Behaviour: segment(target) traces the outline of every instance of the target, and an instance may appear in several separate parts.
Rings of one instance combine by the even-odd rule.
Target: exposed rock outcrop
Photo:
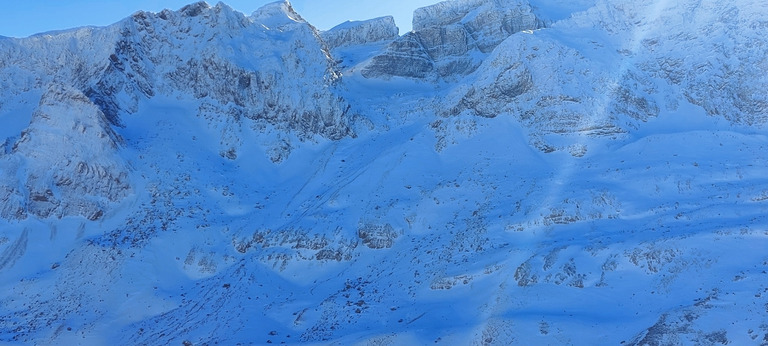
[[[394,21],[392,15],[364,21],[349,21],[336,26],[329,30],[321,33],[322,37],[330,49],[354,45],[361,45],[385,41],[392,41],[398,38],[399,30]]]
[[[526,30],[533,30],[543,27],[543,23],[533,13],[529,4],[523,1],[471,0],[451,0],[418,9],[414,12],[413,31],[393,42],[383,54],[376,56],[363,72],[366,77],[375,77],[398,76],[416,78],[423,78],[432,71],[441,77],[471,73],[478,67],[482,60],[469,52],[476,51],[481,54],[489,53],[504,40],[512,34]],[[416,68],[411,68],[411,63],[416,63]]]
[[[135,109],[139,98],[150,98],[156,94],[173,95],[203,100],[220,114],[228,114],[233,120],[245,117],[257,122],[263,122],[295,133],[305,140],[317,134],[335,140],[350,134],[346,117],[347,103],[334,93],[333,88],[339,77],[332,60],[316,29],[304,21],[287,2],[277,2],[264,7],[248,18],[223,4],[211,7],[204,3],[190,5],[177,12],[165,11],[158,14],[140,12],[133,15],[125,25],[110,61],[109,68],[89,94],[114,119],[113,108],[130,112]],[[213,48],[234,45],[236,41],[239,48],[226,50]],[[276,37],[281,37],[290,43],[287,47],[279,42]],[[119,97],[122,92],[129,97]],[[302,95],[313,95],[309,99]]]
[[[44,94],[28,128],[23,132],[20,139],[15,143],[12,154],[0,161],[3,170],[12,174],[4,175],[0,188],[0,197],[3,203],[2,218],[23,219],[30,215],[42,218],[78,215],[93,220],[101,218],[110,207],[132,193],[128,170],[117,151],[121,141],[104,114],[81,92],[69,86],[53,83]]]
[[[23,39],[0,39],[0,72],[4,77],[0,82],[2,99],[8,100],[23,93],[43,89],[52,82],[68,85],[83,92],[106,116],[113,125],[122,126],[121,118],[136,112],[141,101],[159,96],[201,100],[220,114],[227,114],[231,123],[243,118],[250,118],[254,129],[267,125],[293,133],[303,141],[318,135],[330,139],[338,139],[351,134],[348,125],[348,103],[335,92],[340,75],[318,31],[299,16],[287,1],[269,4],[248,17],[221,3],[212,7],[204,2],[197,2],[176,11],[165,10],[158,13],[138,12],[122,21],[104,28],[83,28],[54,34],[42,34]]]

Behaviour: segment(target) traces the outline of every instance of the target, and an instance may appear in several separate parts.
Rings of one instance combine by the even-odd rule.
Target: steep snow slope
[[[434,58],[423,43],[438,37],[419,29],[398,38],[386,34],[394,25],[385,19],[347,25],[319,34],[284,2],[273,3],[247,17],[220,5],[193,4],[175,12],[139,13],[111,27],[76,30],[21,40],[2,39],[0,119],[5,143],[0,155],[2,214],[0,221],[0,342],[11,344],[294,344],[752,344],[768,341],[768,255],[768,155],[764,113],[765,81],[762,62],[767,55],[759,33],[768,11],[757,3],[586,1],[574,3],[567,13],[549,11],[548,2],[449,1],[417,12],[422,26],[448,32],[482,17],[507,21],[520,14],[536,23],[529,31],[505,31],[473,38],[473,48]],[[474,68],[448,70],[449,74],[409,75],[418,65],[391,63],[392,74],[368,74],[377,59],[408,43],[432,65],[469,58]],[[34,55],[47,44],[61,62]],[[456,42],[448,40],[432,48],[444,52]],[[84,74],[65,63],[80,58]],[[91,54],[79,57],[80,44]],[[482,50],[477,42],[495,42]]]

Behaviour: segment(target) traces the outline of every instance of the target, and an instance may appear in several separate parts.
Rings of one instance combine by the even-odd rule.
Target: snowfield
[[[523,345],[574,344],[670,345],[767,344],[768,340],[768,77],[768,5],[751,1],[720,2],[645,0],[526,1],[450,0],[417,11],[413,32],[399,34],[392,17],[343,24],[321,33],[281,0],[245,16],[223,4],[194,3],[177,11],[139,12],[117,24],[0,40],[0,344],[86,345],[143,344]]]

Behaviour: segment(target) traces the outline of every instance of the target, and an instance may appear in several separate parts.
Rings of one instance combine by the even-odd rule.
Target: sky
[[[166,8],[176,10],[197,0],[25,0],[23,1],[7,1],[0,12],[0,35],[12,37],[24,37],[37,33],[90,25],[101,26],[112,24],[139,10],[156,12]],[[388,1],[374,0],[291,0],[294,9],[309,22],[323,31],[348,20],[365,20],[387,15],[393,15],[402,35],[411,30],[412,13],[414,9],[436,3],[441,0],[392,0]],[[248,14],[265,4],[275,0],[227,0],[223,1],[236,10]],[[219,0],[208,0],[208,4],[215,5]]]

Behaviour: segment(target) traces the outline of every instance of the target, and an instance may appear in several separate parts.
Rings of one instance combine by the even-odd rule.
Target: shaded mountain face
[[[85,95],[69,86],[53,84],[42,96],[38,107],[33,114],[29,125],[14,145],[12,152],[3,159],[10,181],[6,182],[3,217],[10,219],[21,219],[31,216],[42,218],[82,215],[92,221],[98,220],[112,206],[111,202],[119,201],[132,192],[126,165],[117,152],[121,141],[102,112],[90,102]]]
[[[246,16],[222,4],[193,3],[176,11],[139,12],[113,25],[0,40],[0,343],[79,344],[238,344],[294,343],[385,344],[750,344],[766,340],[768,192],[767,180],[768,46],[765,36],[768,6],[752,2],[557,0],[449,0],[414,11],[413,31],[400,35],[392,16],[347,23],[319,32],[285,1],[269,4]]]

